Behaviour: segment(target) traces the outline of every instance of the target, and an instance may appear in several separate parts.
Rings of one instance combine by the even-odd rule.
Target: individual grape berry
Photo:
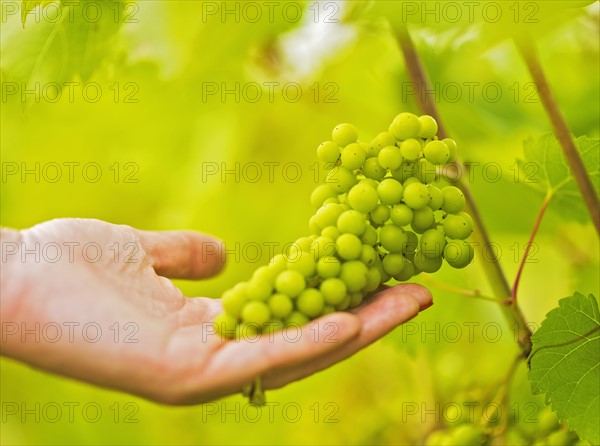
[[[380,165],[384,168],[392,170],[399,168],[401,165],[403,160],[402,155],[399,148],[394,145],[384,147],[379,153],[377,158]]]
[[[337,248],[337,252],[340,257],[345,260],[353,260],[359,258],[362,250],[362,243],[358,236],[348,233],[344,233],[339,236],[336,241]]]
[[[389,128],[390,133],[392,133],[395,138],[401,140],[405,140],[411,138],[417,138],[420,132],[421,124],[418,117],[411,113],[401,113],[395,117]]]
[[[403,255],[404,253],[406,257],[413,257],[414,253],[417,249],[419,245],[419,240],[417,236],[414,232],[410,231],[405,231],[405,233],[407,240],[405,249],[403,249]]]
[[[326,256],[330,256],[335,254],[336,249],[336,245],[334,240],[328,237],[324,236],[319,236],[311,245],[311,251],[315,259],[319,259]]]
[[[332,139],[334,143],[341,147],[345,147],[349,144],[356,142],[358,138],[358,130],[351,124],[343,123],[338,125],[333,129],[332,134]]]
[[[314,318],[320,315],[322,311],[325,304],[323,296],[319,290],[312,288],[308,288],[303,291],[298,297],[296,301],[296,305],[297,309],[305,315],[310,318]]]
[[[355,176],[353,172],[341,166],[337,166],[327,174],[325,181],[329,186],[336,194],[340,194],[349,191],[358,181]]]
[[[216,332],[225,337],[229,338],[233,338],[235,335],[235,331],[237,323],[237,318],[225,312],[223,312],[216,316],[213,321],[213,325]]]
[[[421,183],[414,182],[404,186],[403,199],[404,203],[411,208],[415,210],[423,208],[427,206],[430,200],[429,190],[428,192],[427,186]]]
[[[383,204],[379,204],[369,215],[371,220],[374,225],[381,226],[389,220],[390,216],[390,208]]]
[[[450,138],[446,138],[441,141],[448,147],[449,151],[448,163],[452,162],[452,161],[456,160],[457,149],[457,145],[455,141]]]
[[[422,251],[416,251],[413,262],[415,267],[421,271],[428,273],[432,273],[437,271],[441,268],[442,264],[442,257],[429,257],[425,255]]]
[[[474,255],[474,250],[472,245],[462,240],[452,240],[445,245],[443,255],[448,264],[453,267],[458,269],[463,268],[470,264],[472,262]]]
[[[413,219],[414,213],[413,209],[412,209],[405,204],[399,204],[392,207],[390,214],[391,221],[396,225],[401,227],[409,225]]]
[[[378,181],[384,178],[387,172],[385,168],[380,165],[377,157],[372,157],[366,159],[362,168],[362,172],[365,177]]]
[[[444,202],[443,194],[441,190],[437,187],[429,184],[427,186],[429,192],[430,200],[428,205],[432,210],[436,211],[441,209]]]
[[[321,235],[330,239],[335,240],[341,233],[337,226],[330,226],[321,230]]]
[[[340,147],[332,141],[326,141],[321,143],[317,149],[317,157],[320,162],[327,164],[335,164],[340,156]]]
[[[472,424],[463,424],[456,427],[451,433],[451,445],[470,446],[479,446],[484,444],[485,435],[482,428]],[[559,443],[562,445],[565,443]]]
[[[397,226],[392,224],[388,224],[381,228],[380,235],[380,242],[383,247],[390,252],[401,252],[404,246],[407,241],[406,236],[404,233],[404,230]]]
[[[434,118],[428,115],[423,115],[418,118],[421,125],[419,133],[419,137],[423,139],[427,139],[431,138],[437,134],[438,129],[438,125]]]
[[[284,326],[289,327],[293,327],[297,328],[301,327],[309,322],[309,318],[301,312],[297,311],[293,311],[288,317],[288,318],[284,320]]]
[[[363,148],[359,143],[352,143],[343,148],[341,152],[341,158],[342,166],[350,170],[354,170],[362,167],[366,159],[367,154]]]
[[[405,186],[405,182],[409,179],[413,177],[417,169],[417,162],[408,161],[404,160],[398,169],[392,170],[390,171],[393,178],[401,182]]]
[[[280,272],[286,271],[287,267],[287,261],[283,255],[282,254],[278,254],[273,257],[270,261],[268,265],[268,267],[274,271],[275,278]]]
[[[343,263],[340,275],[340,279],[345,282],[346,285],[349,292],[356,292],[364,288],[367,283],[367,279],[368,267],[358,260],[354,260]]]
[[[381,279],[381,274],[378,266],[373,266],[368,269],[367,276],[367,283],[365,287],[365,292],[370,292],[374,291],[378,288],[382,282]]]
[[[246,294],[249,300],[259,300],[264,301],[268,299],[272,292],[273,288],[272,281],[264,278],[258,277],[253,277],[247,284],[246,290]]]
[[[317,225],[322,229],[329,226],[336,226],[338,218],[344,211],[342,206],[338,204],[326,204],[319,209],[315,215]]]
[[[247,283],[244,282],[236,284],[232,289],[226,291],[223,295],[222,300],[222,304],[224,311],[231,315],[235,317],[239,317],[242,309],[247,300],[246,291]]]
[[[369,156],[377,156],[379,152],[383,147],[395,145],[396,141],[395,137],[389,132],[380,132],[376,137],[371,143],[370,147]]]
[[[316,264],[315,257],[313,253],[308,251],[301,251],[298,255],[292,256],[288,259],[288,270],[296,271],[303,275],[306,279],[312,277],[316,274]]]
[[[454,186],[447,186],[441,189],[443,197],[443,201],[442,210],[447,213],[451,214],[455,214],[459,212],[464,208],[465,204],[465,199],[464,195],[461,190]]]
[[[299,295],[302,290],[304,290],[306,283],[304,275],[297,271],[293,270],[287,270],[279,273],[275,282],[275,289],[280,293],[285,294],[291,297],[295,297]]]
[[[338,276],[341,270],[341,263],[336,257],[332,256],[327,256],[320,258],[317,264],[317,272],[320,277],[325,278],[329,278]]]
[[[338,278],[328,278],[322,282],[320,286],[320,290],[326,304],[330,305],[335,306],[339,304],[343,301],[347,294],[347,288],[346,283],[342,280]]]
[[[314,208],[318,208],[322,206],[326,199],[332,198],[336,196],[336,192],[327,184],[321,184],[314,189],[311,195],[310,200],[311,204]]]
[[[250,323],[242,322],[236,328],[235,339],[241,339],[258,336],[259,325],[254,323]]]
[[[391,276],[399,275],[405,265],[406,260],[402,254],[393,253],[389,253],[383,258],[382,263],[384,271]]]
[[[443,234],[435,229],[429,229],[423,233],[420,240],[419,249],[425,256],[430,257],[441,257],[443,252],[446,245],[446,240]]]
[[[417,272],[413,264],[410,260],[407,259],[404,264],[404,266],[402,270],[398,274],[394,275],[394,279],[398,281],[406,281],[410,280],[413,276],[417,274]]]
[[[345,211],[338,217],[337,222],[337,227],[340,233],[349,233],[354,234],[358,236],[362,235],[365,230],[367,223],[365,216],[360,212],[354,209]]]
[[[360,292],[355,292],[350,294],[349,304],[348,307],[351,308],[355,308],[359,306],[362,303],[363,299],[363,294]]]
[[[421,182],[426,184],[434,182],[436,179],[437,173],[437,169],[435,165],[430,162],[426,159],[421,159],[416,163],[417,165],[414,176]]]
[[[411,138],[404,141],[400,144],[400,148],[401,154],[404,160],[411,161],[415,161],[420,158],[422,150],[421,143],[416,139]]]
[[[370,266],[374,264],[378,259],[378,255],[376,251],[371,245],[366,245],[366,244],[362,246],[362,248],[361,253],[359,258],[365,265]]]
[[[266,303],[261,301],[253,301],[248,302],[243,308],[241,314],[241,319],[245,322],[249,324],[255,324],[259,326],[264,324],[270,320],[271,314],[270,310]]]
[[[367,183],[359,183],[351,188],[348,194],[348,204],[354,209],[364,213],[372,211],[378,205],[378,195],[376,190]]]
[[[336,311],[336,310],[333,306],[327,305],[325,305],[322,312],[322,315],[325,315],[330,314]]]
[[[284,319],[288,317],[293,310],[293,305],[292,301],[289,296],[279,293],[275,293],[269,298],[268,302],[268,306],[271,312],[272,316],[280,319]]]
[[[398,181],[392,178],[386,178],[381,181],[377,187],[377,193],[382,204],[387,205],[394,205],[399,203],[402,199],[403,188],[402,184]]]
[[[447,163],[450,155],[450,151],[446,145],[446,144],[441,141],[437,140],[433,140],[426,144],[423,150],[424,155],[426,160],[435,165],[441,165]]]
[[[411,223],[411,229],[415,232],[421,234],[433,226],[435,222],[435,217],[433,211],[430,207],[425,207],[420,209],[414,210],[413,219]]]
[[[448,238],[453,239],[458,239],[463,240],[467,238],[471,235],[473,228],[469,221],[463,217],[459,215],[448,214],[443,221],[443,226],[445,234]]]
[[[321,229],[317,223],[315,214],[309,220],[309,229],[312,234],[319,234],[321,230]]]
[[[377,243],[378,239],[378,235],[376,230],[373,226],[369,225],[367,225],[364,232],[361,237],[361,241],[365,244],[367,244],[373,246]]]

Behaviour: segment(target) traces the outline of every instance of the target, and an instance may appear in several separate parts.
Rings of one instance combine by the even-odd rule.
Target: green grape
[[[311,247],[311,251],[313,254],[315,259],[319,259],[326,256],[330,256],[335,254],[336,249],[336,245],[334,240],[328,237],[324,236],[320,236],[312,243]]]
[[[446,240],[443,234],[435,229],[429,229],[423,233],[420,240],[419,249],[425,256],[430,257],[441,257],[443,252],[446,245]]]
[[[428,139],[433,137],[437,133],[438,129],[438,125],[434,118],[428,115],[423,115],[418,118],[421,125],[419,133],[419,137],[423,139]]]
[[[419,179],[413,176],[411,176],[404,181],[403,186],[405,189],[408,185],[413,184],[423,184]]]
[[[403,183],[404,188],[406,185],[406,181],[410,178],[415,174],[417,169],[417,165],[415,162],[411,162],[403,161],[399,168],[391,171],[392,177],[397,180]]]
[[[402,155],[399,148],[395,146],[387,146],[382,149],[379,153],[377,158],[380,165],[384,168],[392,170],[398,169],[401,165],[403,160]]]
[[[367,276],[367,283],[365,287],[365,292],[371,292],[376,290],[379,286],[381,282],[381,274],[379,269],[377,266],[373,266],[368,269]]]
[[[351,308],[355,308],[359,306],[362,303],[363,299],[363,294],[359,292],[355,292],[350,294],[349,304],[348,307]]]
[[[298,297],[296,301],[296,305],[297,309],[305,315],[310,318],[314,318],[320,315],[322,311],[325,304],[323,296],[319,290],[312,288],[308,288],[303,291]]]
[[[233,338],[235,335],[235,331],[237,324],[237,318],[225,312],[223,312],[216,316],[213,321],[213,325],[216,332],[222,336],[229,338]]]
[[[367,283],[367,279],[368,267],[358,260],[352,260],[342,264],[340,279],[344,281],[350,293],[359,291],[364,288]]]
[[[560,430],[550,433],[545,440],[545,444],[549,446],[566,446],[574,444],[578,440],[577,436],[573,433],[566,430]]]
[[[393,224],[388,224],[381,228],[380,235],[380,242],[383,247],[390,252],[401,252],[407,242],[407,238],[405,234],[403,229]]]
[[[372,157],[366,159],[362,168],[362,172],[365,177],[378,181],[384,178],[387,172],[387,170],[379,164],[379,161],[377,157]]]
[[[374,225],[378,226],[382,226],[384,224],[389,220],[390,216],[390,208],[383,204],[379,204],[370,214],[370,219]]]
[[[342,311],[348,309],[350,304],[350,296],[351,295],[347,294],[346,295],[339,304],[338,304],[333,307],[337,310],[335,311]]]
[[[309,278],[316,274],[316,264],[315,257],[313,253],[308,251],[302,251],[296,256],[288,258],[288,270],[296,271],[303,275],[304,277]]]
[[[415,274],[416,276],[416,271],[414,266],[412,262],[410,260],[406,259],[404,266],[400,273],[393,276],[395,280],[400,281],[405,281],[410,280]]]
[[[403,188],[402,184],[398,181],[392,178],[387,178],[382,180],[377,187],[377,192],[380,200],[382,204],[387,205],[394,205],[399,203],[402,199]]]
[[[365,244],[367,244],[373,246],[377,243],[378,239],[378,235],[376,230],[373,226],[369,225],[367,225],[364,232],[361,237],[361,241]]]
[[[441,268],[442,264],[442,257],[429,257],[425,255],[422,251],[416,251],[413,262],[415,267],[421,271],[428,273],[432,273],[437,271]]]
[[[461,217],[466,221],[468,226],[472,228],[474,227],[474,223],[472,218],[471,215],[465,212],[459,212],[457,215]]]
[[[397,139],[404,140],[411,138],[417,138],[421,128],[421,124],[418,117],[411,113],[401,113],[395,117],[389,128],[390,133]]]
[[[441,165],[447,163],[450,155],[450,151],[446,145],[441,141],[437,140],[433,140],[425,145],[423,152],[426,160],[435,165]]]
[[[358,130],[351,124],[343,123],[338,125],[333,129],[332,134],[332,139],[334,143],[341,147],[345,147],[349,144],[356,142],[358,138]]]
[[[437,173],[437,169],[435,165],[430,162],[426,159],[420,159],[417,163],[416,171],[415,172],[415,176],[420,182],[428,184],[434,182],[436,179]]]
[[[388,146],[395,145],[396,141],[394,136],[389,132],[380,132],[376,137],[371,143],[370,147],[369,156],[377,156],[380,150],[384,147]]]
[[[419,245],[419,241],[417,236],[414,232],[410,231],[405,231],[405,233],[407,240],[405,248],[402,252],[406,255],[414,254],[414,253],[417,249]]]
[[[312,234],[319,234],[321,230],[321,229],[317,223],[316,218],[316,214],[309,219],[309,230],[310,230]]]
[[[485,436],[482,428],[476,426],[471,424],[463,424],[456,427],[451,433],[452,445],[463,446],[479,446],[484,444],[484,440]]]
[[[271,294],[273,290],[273,282],[264,278],[260,277],[253,277],[247,284],[246,290],[246,294],[249,300],[259,300],[264,301],[268,299]]]
[[[275,282],[275,289],[280,293],[285,294],[291,297],[295,297],[299,295],[302,290],[304,290],[306,283],[304,275],[297,271],[293,270],[287,270],[278,274],[277,278]]]
[[[327,174],[325,181],[329,186],[335,193],[340,194],[348,191],[358,182],[353,172],[341,166],[337,166]]]
[[[450,138],[446,138],[441,141],[448,147],[449,151],[449,156],[447,162],[449,163],[455,160],[456,160],[457,149],[457,145],[455,141]]]
[[[408,161],[415,161],[420,158],[422,149],[421,143],[416,139],[411,138],[404,141],[400,144],[400,148],[401,154],[404,159]]]
[[[444,231],[447,237],[451,239],[459,239],[463,240],[467,238],[471,235],[472,231],[472,226],[467,219],[459,215],[448,214],[443,221],[443,225]]]
[[[406,205],[413,209],[419,209],[423,208],[427,206],[430,200],[429,192],[426,185],[419,183],[413,182],[405,186],[403,196],[403,200]]]
[[[375,180],[367,178],[366,178],[359,180],[359,184],[364,184],[376,190],[379,184],[379,182]]]
[[[399,204],[392,207],[390,214],[391,221],[396,225],[401,227],[409,225],[413,221],[414,212],[411,208],[404,204]]]
[[[354,170],[360,168],[365,161],[367,154],[361,144],[357,143],[352,143],[343,148],[341,152],[341,158],[342,166],[350,170]]]
[[[331,163],[332,164],[336,163],[340,155],[340,147],[332,141],[326,141],[321,143],[317,149],[317,157],[320,162],[327,164]]]
[[[332,204],[340,204],[339,199],[335,197],[334,197],[326,199],[323,203],[323,205]]]
[[[325,305],[322,312],[322,315],[325,315],[330,314],[336,311],[336,310],[333,306],[327,305]]]
[[[382,263],[384,271],[391,276],[399,275],[403,269],[405,265],[406,260],[402,254],[389,253],[383,258]]]
[[[359,183],[351,188],[348,194],[348,204],[354,209],[366,213],[372,211],[378,205],[378,198],[377,191],[367,183]]]
[[[325,228],[321,231],[321,235],[325,237],[329,238],[333,240],[337,239],[337,238],[341,233],[337,226],[330,226]],[[339,222],[339,217],[338,220]]]
[[[325,200],[335,197],[336,193],[328,184],[321,184],[314,189],[311,195],[310,200],[311,204],[314,208],[318,208],[322,206]]]
[[[370,266],[375,263],[375,262],[378,258],[378,255],[375,249],[371,245],[363,244],[361,252],[360,259],[365,265]]]
[[[274,276],[276,277],[278,273],[285,271],[287,268],[287,261],[285,257],[281,254],[276,254],[270,261],[267,267],[274,271]]]
[[[316,238],[306,237],[302,237],[297,239],[294,243],[290,245],[287,256],[286,261],[289,261],[290,256],[291,257],[299,256],[301,251],[309,251],[311,246],[313,242]]]
[[[366,217],[360,212],[356,210],[348,210],[341,213],[336,222],[338,231],[341,233],[350,233],[359,236],[363,234],[367,225]]]
[[[242,309],[247,300],[246,291],[247,283],[244,282],[236,284],[233,288],[226,291],[223,295],[222,300],[222,304],[224,311],[231,315],[235,317],[239,317]]]
[[[436,211],[441,209],[444,202],[442,191],[437,187],[430,184],[427,187],[429,192],[430,200],[428,205],[432,210]]]
[[[289,296],[279,293],[275,293],[270,297],[268,301],[268,305],[272,315],[277,318],[284,319],[290,315],[293,310],[293,305],[292,301]]]
[[[411,224],[411,228],[414,232],[422,234],[433,226],[435,222],[435,217],[432,209],[428,207],[423,207],[425,208],[415,210]]]
[[[462,240],[453,240],[448,242],[444,249],[443,255],[449,265],[458,269],[463,268],[470,264],[474,256],[474,250],[472,245]]]
[[[257,324],[251,323],[247,323],[243,322],[243,323],[237,325],[235,333],[235,339],[240,339],[257,336],[259,327]]]
[[[315,215],[317,225],[322,229],[329,226],[336,226],[338,218],[344,211],[341,205],[337,204],[326,204],[320,208]]]
[[[241,319],[245,322],[249,324],[255,324],[259,326],[269,321],[271,314],[270,310],[266,303],[261,301],[249,301],[243,308],[241,314]]]
[[[465,204],[465,199],[464,195],[461,190],[454,186],[447,186],[441,189],[443,197],[443,201],[442,210],[447,213],[451,214],[455,214],[459,212],[464,208]]]
[[[343,301],[347,294],[347,288],[346,284],[343,280],[336,278],[328,278],[322,282],[320,286],[320,290],[326,304],[336,306]]]
[[[298,311],[293,311],[284,321],[284,326],[289,327],[294,327],[298,328],[301,327],[309,322],[309,318],[302,313]]]
[[[340,257],[345,260],[353,260],[359,258],[361,254],[363,245],[359,237],[353,234],[349,233],[344,233],[339,236],[336,240],[337,252]]]
[[[554,431],[560,429],[560,424],[557,416],[547,405],[539,412],[539,421],[536,429],[540,436],[545,436]]]
[[[321,258],[320,258],[317,264],[317,272],[319,276],[323,278],[328,278],[335,277],[340,274],[341,268],[341,263],[336,257],[332,256],[326,256]]]

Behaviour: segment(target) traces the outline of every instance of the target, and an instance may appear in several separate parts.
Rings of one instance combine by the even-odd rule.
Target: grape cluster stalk
[[[473,247],[466,240],[473,231],[473,219],[464,211],[465,197],[459,189],[450,185],[438,188],[436,170],[455,159],[457,150],[456,142],[449,138],[437,139],[438,125],[432,116],[401,113],[394,118],[387,131],[380,132],[370,143],[360,142],[358,130],[350,123],[339,124],[332,130],[331,139],[317,146],[317,156],[326,171],[325,180],[312,191],[310,200],[315,212],[308,224],[311,235],[297,239],[286,252],[274,256],[267,265],[259,267],[248,281],[238,283],[222,295],[223,312],[214,319],[214,327],[220,335],[228,339],[241,338],[303,325],[312,320],[332,312],[356,308],[369,294],[390,281],[404,282],[421,273],[433,273],[440,269],[444,261],[453,268],[463,268],[473,261]]]

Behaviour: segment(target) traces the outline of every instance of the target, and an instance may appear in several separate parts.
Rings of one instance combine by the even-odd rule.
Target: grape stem
[[[531,233],[528,241],[525,248],[524,254],[517,271],[512,289],[511,295],[512,301],[516,306],[517,303],[517,294],[518,288],[523,270],[526,263],[530,251],[544,215],[550,201],[552,197],[552,192],[548,192],[545,197],[537,216]]]
[[[454,293],[460,295],[467,297],[480,299],[494,302],[503,305],[511,304],[504,299],[501,299],[496,297],[488,296],[482,293],[481,290],[477,289],[472,290],[468,289],[464,289],[457,287],[441,282],[434,280],[427,276],[422,282],[425,285]]]
[[[515,39],[515,43],[527,66],[543,105],[551,122],[555,135],[561,146],[566,159],[581,193],[596,230],[600,236],[600,207],[596,191],[585,168],[563,115],[560,110],[540,62],[533,40],[528,33]]]
[[[516,322],[518,344],[526,357],[531,351],[531,339],[532,333],[520,309],[513,301],[508,281],[500,265],[499,260],[495,253],[486,253],[487,260],[482,262],[482,266],[495,295],[508,303],[502,307],[505,319]],[[438,122],[438,133],[441,138],[445,138],[447,134],[434,101],[429,94],[422,93],[432,91],[425,71],[420,60],[411,37],[406,26],[402,25],[397,31],[397,40],[405,59],[408,73],[417,90],[417,102],[422,112],[433,117]],[[465,195],[466,203],[466,210],[473,218],[475,225],[473,236],[481,253],[486,247],[490,246],[490,239],[482,218],[477,207],[469,185],[463,174],[455,183]],[[460,172],[464,172],[464,165],[456,160],[455,165]]]

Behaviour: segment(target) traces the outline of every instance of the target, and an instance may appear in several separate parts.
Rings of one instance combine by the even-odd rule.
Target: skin
[[[198,404],[236,393],[261,375],[265,389],[280,387],[326,368],[354,354],[433,304],[429,290],[414,284],[403,284],[378,292],[367,303],[351,312],[336,312],[320,318],[286,337],[281,332],[247,340],[225,341],[215,334],[210,322],[221,310],[220,299],[184,297],[168,278],[201,279],[216,275],[225,266],[220,241],[209,236],[190,231],[150,232],[96,220],[78,219],[57,219],[20,231],[2,229],[1,306],[2,354],[37,368],[97,385],[130,393],[161,403],[175,405]],[[39,258],[23,250],[37,250]],[[61,248],[58,257],[54,242]]]

